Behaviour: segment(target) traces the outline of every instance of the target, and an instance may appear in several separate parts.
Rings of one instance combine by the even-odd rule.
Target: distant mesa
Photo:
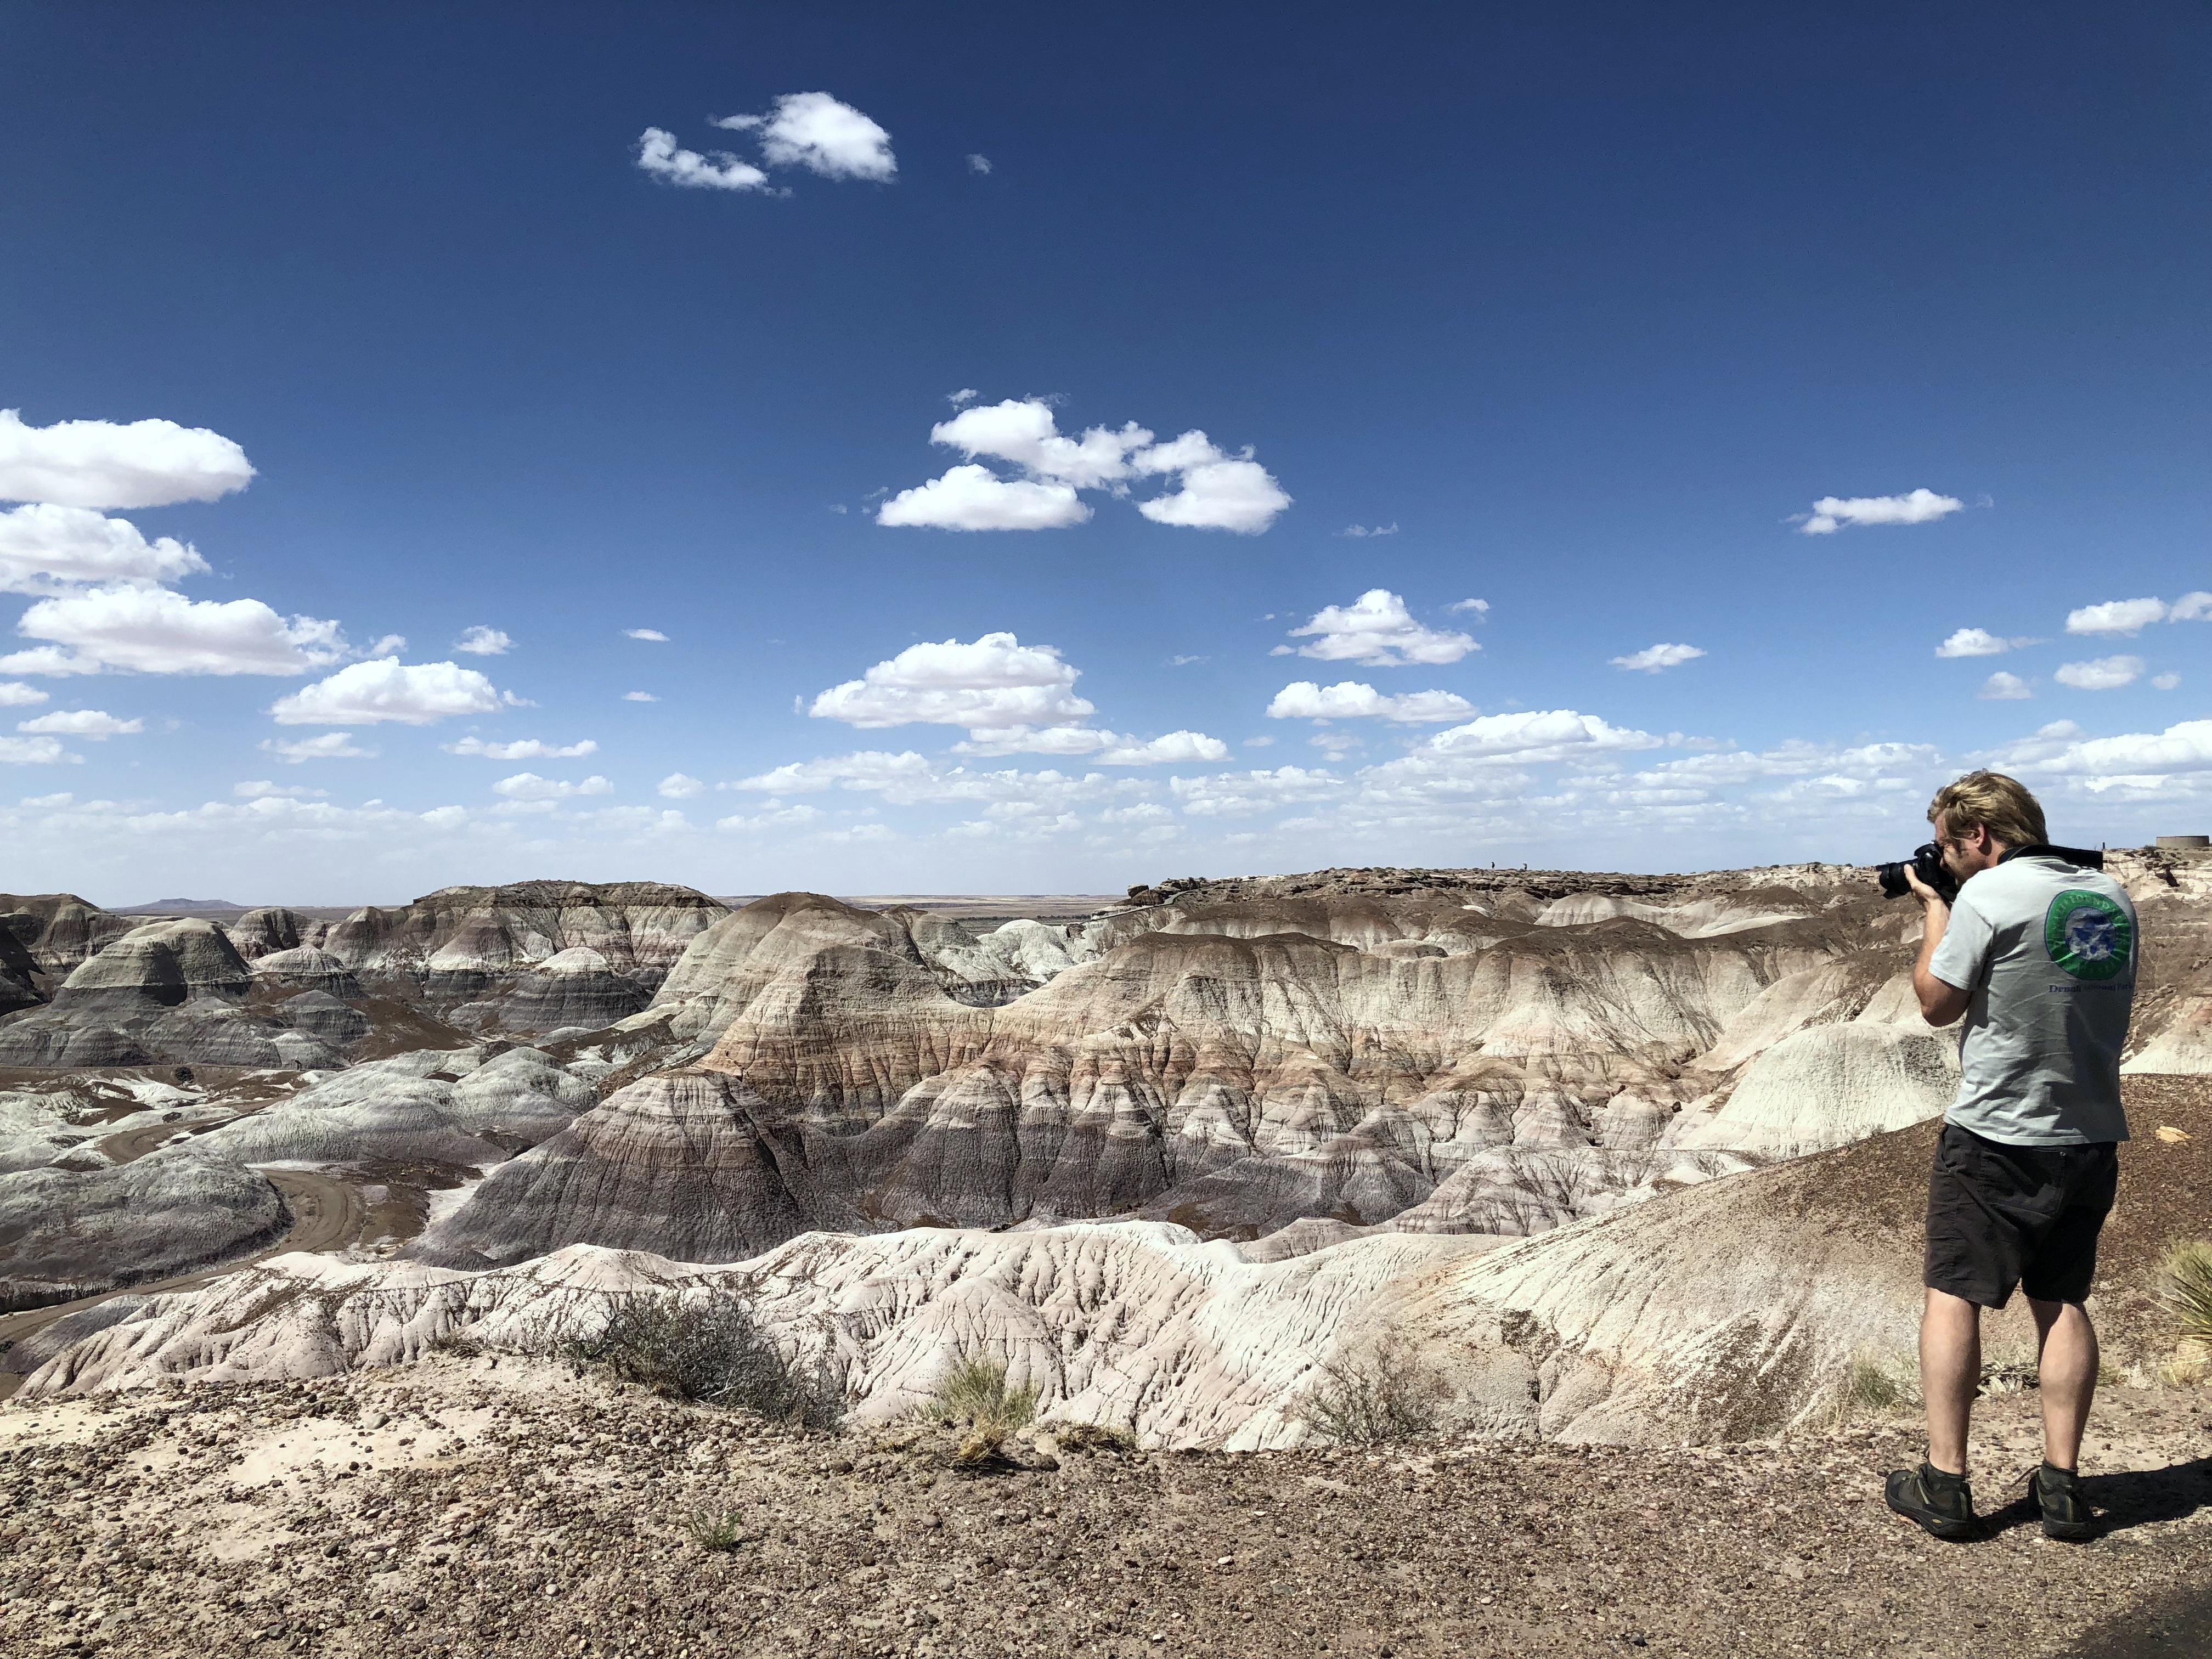
[[[252,908],[226,900],[173,897],[144,903],[113,907],[114,913],[132,915],[197,915],[212,913],[242,913]]]

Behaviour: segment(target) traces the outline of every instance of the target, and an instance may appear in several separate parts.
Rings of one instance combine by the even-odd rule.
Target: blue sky
[[[2200,8],[1639,6],[1133,9],[1040,23],[1032,8],[378,8],[369,14],[97,4],[0,7],[7,255],[0,270],[0,885],[129,902],[175,891],[302,903],[387,900],[458,880],[661,876],[721,891],[1109,890],[1148,877],[1385,863],[1668,869],[1899,854],[1942,778],[1990,760],[2031,778],[2063,838],[2118,842],[2212,824],[2205,373],[2211,22]],[[509,641],[492,655],[454,648],[477,627]]]

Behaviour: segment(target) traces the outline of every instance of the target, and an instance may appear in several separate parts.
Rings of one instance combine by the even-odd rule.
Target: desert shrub
[[[945,1423],[1004,1435],[1018,1431],[1034,1420],[1038,1397],[1037,1389],[1014,1389],[1008,1384],[1008,1366],[980,1355],[963,1354],[942,1380],[933,1395],[927,1408],[930,1413]]]
[[[1845,1414],[1860,1412],[1880,1413],[1892,1412],[1905,1402],[1908,1395],[1905,1385],[1887,1369],[1870,1357],[1857,1354],[1850,1360],[1839,1389],[1838,1408]]]
[[[2212,1358],[2212,1242],[2193,1241],[2177,1245],[2166,1257],[2160,1268],[2160,1300],[2175,1319],[2185,1350],[2194,1350],[2196,1357]]]
[[[1380,1339],[1364,1358],[1325,1363],[1320,1369],[1324,1381],[1293,1408],[1293,1416],[1322,1436],[1345,1443],[1375,1444],[1428,1434],[1436,1429],[1448,1389],[1442,1376],[1416,1360],[1408,1344],[1395,1334]]]
[[[811,1366],[792,1359],[764,1333],[740,1300],[724,1294],[691,1302],[676,1294],[641,1292],[619,1297],[602,1330],[589,1337],[571,1337],[560,1344],[561,1355],[574,1363],[597,1367],[664,1397],[741,1407],[773,1419],[824,1431],[838,1427],[843,1414],[842,1389],[826,1363]]]
[[[1069,1450],[1125,1452],[1136,1449],[1136,1437],[1127,1430],[1090,1422],[1069,1421],[1051,1423],[1046,1425],[1060,1447]]]
[[[1039,1393],[1036,1388],[1018,1389],[1009,1385],[1007,1365],[981,1355],[963,1353],[943,1378],[919,1414],[958,1431],[959,1437],[949,1462],[956,1473],[975,1474],[1014,1467],[1004,1450],[1008,1437],[1034,1421]]]
[[[735,1549],[744,1535],[740,1511],[725,1508],[707,1507],[694,1510],[688,1517],[688,1527],[693,1540],[709,1552],[721,1552]]]

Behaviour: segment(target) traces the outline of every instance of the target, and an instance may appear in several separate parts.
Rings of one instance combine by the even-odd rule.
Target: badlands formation
[[[615,1449],[674,1463],[635,1488],[616,1458],[600,1497],[534,1495],[500,1535],[533,1557],[557,1510],[577,1544],[632,1492],[671,1493],[744,1462],[696,1411],[631,1443],[625,1411],[548,1356],[637,1294],[741,1301],[787,1356],[836,1385],[878,1484],[933,1480],[900,1428],[963,1355],[1003,1363],[1047,1424],[1097,1424],[1134,1437],[1133,1496],[1176,1486],[1151,1452],[1268,1451],[1317,1492],[1400,1469],[1424,1493],[1516,1446],[1515,1473],[1468,1501],[1551,1505],[1542,1468],[1596,1470],[1647,1528],[1679,1512],[1681,1449],[1797,1437],[1834,1468],[1832,1425],[1869,1376],[1909,1381],[1918,1296],[1918,1206],[1936,1119],[1956,1085],[1955,1037],[1921,1022],[1906,978],[1918,916],[1877,897],[1867,870],[1807,866],[1688,877],[1374,869],[1144,887],[1090,917],[997,921],[786,893],[736,906],[659,883],[456,888],[341,918],[270,908],[210,919],[112,916],[70,896],[0,896],[0,1486],[11,1433],[26,1437],[15,1474],[148,1454],[176,1495],[254,1506],[242,1469],[286,1467],[309,1511],[238,1549],[273,1560],[343,1511],[330,1482],[370,1475],[406,1516],[409,1486],[478,1464],[359,1426],[414,1413],[520,1468],[577,1421],[612,1422]],[[2201,1416],[2154,1289],[2160,1255],[2211,1218],[2212,861],[2145,851],[2110,860],[2137,899],[2148,943],[2126,1084],[2136,1128],[2096,1295],[2117,1400],[2138,1401],[2125,1456],[2161,1455]],[[1077,1541],[976,1544],[1004,1514],[927,1523],[882,1496],[848,1587],[899,1580],[903,1622],[849,1631],[856,1653],[985,1650],[942,1638],[945,1561],[1064,1562]],[[1185,1580],[1152,1589],[1183,1613],[1114,1605],[1085,1615],[1101,1650],[1265,1651],[1267,1597],[1315,1589],[1287,1568],[1212,1598]],[[1334,1376],[1387,1357],[1432,1392],[1437,1437],[1412,1462],[1333,1470],[1313,1403]],[[356,1516],[364,1583],[403,1571],[445,1595],[494,1516],[374,1545]],[[1351,1650],[1422,1651],[1532,1588],[1515,1571],[1478,1604],[1454,1589],[1366,1629]],[[2177,1451],[2167,1497],[2114,1488],[2112,1506],[2197,1550],[2206,1465]],[[495,1640],[414,1597],[411,1615],[354,1632],[364,1653]],[[344,1423],[354,1468],[240,1447],[301,1415]],[[776,1440],[775,1492],[856,1489],[854,1456]],[[331,1638],[348,1622],[256,1621],[229,1601],[202,1634]],[[2022,1375],[2033,1336],[2008,1314],[1990,1333],[1991,1376]],[[1174,1555],[1086,1521],[1139,1580]],[[1273,1488],[1229,1505],[1249,1523],[1304,1504]],[[1066,1484],[1021,1502],[1025,1516],[1081,1511]],[[1541,1445],[1644,1458],[1554,1467]],[[1367,1546],[1412,1577],[1424,1543]],[[623,1641],[581,1626],[544,1652]],[[565,1584],[549,1559],[514,1594]],[[1515,1651],[1546,1651],[1533,1605]]]

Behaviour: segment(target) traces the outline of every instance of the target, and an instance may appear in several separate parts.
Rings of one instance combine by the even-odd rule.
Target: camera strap
[[[2008,849],[1996,861],[2001,865],[2018,857],[2033,857],[2053,858],[2081,868],[2102,870],[2106,855],[2101,850],[2070,848],[2043,843],[2037,843]]]

